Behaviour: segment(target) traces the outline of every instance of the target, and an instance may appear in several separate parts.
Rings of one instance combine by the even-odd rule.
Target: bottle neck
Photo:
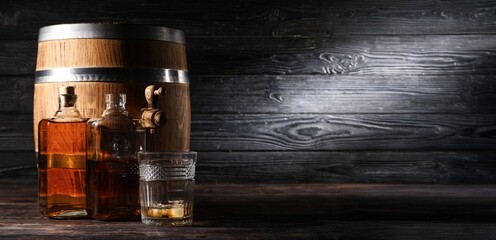
[[[82,118],[79,111],[77,109],[75,104],[76,102],[77,97],[74,95],[60,95],[59,100],[59,108],[57,112],[55,114],[54,118],[60,120],[78,120]]]
[[[116,115],[123,115],[127,117],[129,114],[125,106],[126,102],[126,98],[125,94],[107,94],[106,97],[106,109],[103,113],[103,116]]]

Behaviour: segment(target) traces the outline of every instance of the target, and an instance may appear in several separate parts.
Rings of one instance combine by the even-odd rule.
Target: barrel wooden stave
[[[106,67],[112,68],[121,67],[133,67],[162,68],[183,70],[187,70],[186,54],[185,45],[173,42],[153,40],[117,39],[62,39],[40,42],[38,45],[38,50],[36,70],[38,71],[56,68],[67,68]]]
[[[182,31],[156,26],[123,25],[117,24],[64,24],[44,27],[40,31],[36,69],[37,73],[45,77],[52,74],[57,75],[56,80],[41,81],[35,83],[34,105],[33,113],[34,117],[34,128],[36,152],[38,148],[38,123],[41,119],[53,117],[58,108],[58,89],[62,86],[74,85],[78,94],[77,107],[84,118],[100,117],[105,108],[105,93],[125,93],[127,97],[127,108],[131,117],[136,117],[141,108],[147,107],[143,89],[152,84],[164,87],[166,92],[165,96],[159,98],[158,108],[164,112],[167,118],[166,124],[158,129],[158,134],[153,135],[147,134],[148,150],[153,151],[189,151],[191,116],[189,86],[187,75],[186,48],[184,44],[184,36]],[[187,81],[179,82],[160,79],[155,79],[157,70],[172,70],[164,74],[174,74],[174,71],[182,71],[181,76],[185,75]],[[71,70],[69,75],[84,70],[76,79],[65,79],[67,70]],[[118,70],[131,70],[139,74],[138,79],[125,73]],[[85,79],[87,75],[105,75],[100,79]],[[113,80],[106,81],[107,77]],[[151,71],[152,75],[147,74]]]
[[[144,90],[147,86],[152,84],[165,89],[167,95],[159,97],[159,101],[158,108],[162,110],[166,115],[167,121],[164,126],[160,127],[157,134],[147,134],[147,150],[152,151],[188,151],[190,147],[190,138],[191,112],[190,105],[189,84],[167,83],[155,83],[145,82],[130,81],[126,82],[65,82],[39,83],[35,84],[35,96],[33,116],[34,117],[35,139],[38,140],[38,124],[41,119],[53,117],[58,108],[58,91],[60,87],[70,85],[75,86],[75,90],[78,97],[76,106],[83,117],[88,118],[100,117],[105,109],[105,94],[110,93],[118,94],[124,92],[127,96],[127,102],[126,106],[130,117],[136,118],[139,113],[140,109],[146,107],[147,105],[144,95]],[[38,147],[36,140],[36,152]]]

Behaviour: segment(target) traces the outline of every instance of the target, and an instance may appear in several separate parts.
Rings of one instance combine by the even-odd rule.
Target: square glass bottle
[[[77,98],[75,94],[73,86],[59,88],[59,109],[53,118],[47,119],[42,119],[39,123],[39,150],[38,154],[39,200],[39,207],[41,214],[53,218],[78,218],[86,216],[86,188],[85,184],[86,172],[86,164],[85,160],[86,146],[86,118],[82,118],[75,105]]]

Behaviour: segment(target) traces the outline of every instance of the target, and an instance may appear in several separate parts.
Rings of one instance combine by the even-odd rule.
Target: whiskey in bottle
[[[129,118],[128,113],[125,107],[126,99],[126,94],[106,94],[106,109],[101,118],[88,120],[87,176],[87,208],[88,216],[98,220],[107,220],[111,221],[120,220],[136,220],[140,218],[139,190],[139,177],[137,157],[137,151],[144,150],[145,144],[145,131],[138,122]]]
[[[60,88],[59,103],[59,109],[53,118],[48,119],[44,119],[39,122],[39,150],[38,155],[39,199],[39,207],[41,214],[50,218],[78,218],[86,216],[86,192],[85,179],[86,165],[85,161],[86,147],[86,123],[87,119],[82,118],[75,105],[77,97],[74,92],[74,87],[69,86]]]

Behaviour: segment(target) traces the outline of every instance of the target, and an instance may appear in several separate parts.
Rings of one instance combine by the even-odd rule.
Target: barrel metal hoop
[[[90,38],[101,39],[142,39],[167,41],[185,44],[185,39],[184,32],[180,30],[157,26],[133,24],[106,24],[84,23],[79,24],[63,24],[48,26],[41,28],[39,32],[38,42],[54,40],[69,39],[86,39]]]
[[[152,82],[175,83],[189,84],[189,75],[187,71],[174,69],[144,68],[56,68],[54,69],[36,71],[35,76],[35,83],[64,82],[114,82],[131,81]]]

